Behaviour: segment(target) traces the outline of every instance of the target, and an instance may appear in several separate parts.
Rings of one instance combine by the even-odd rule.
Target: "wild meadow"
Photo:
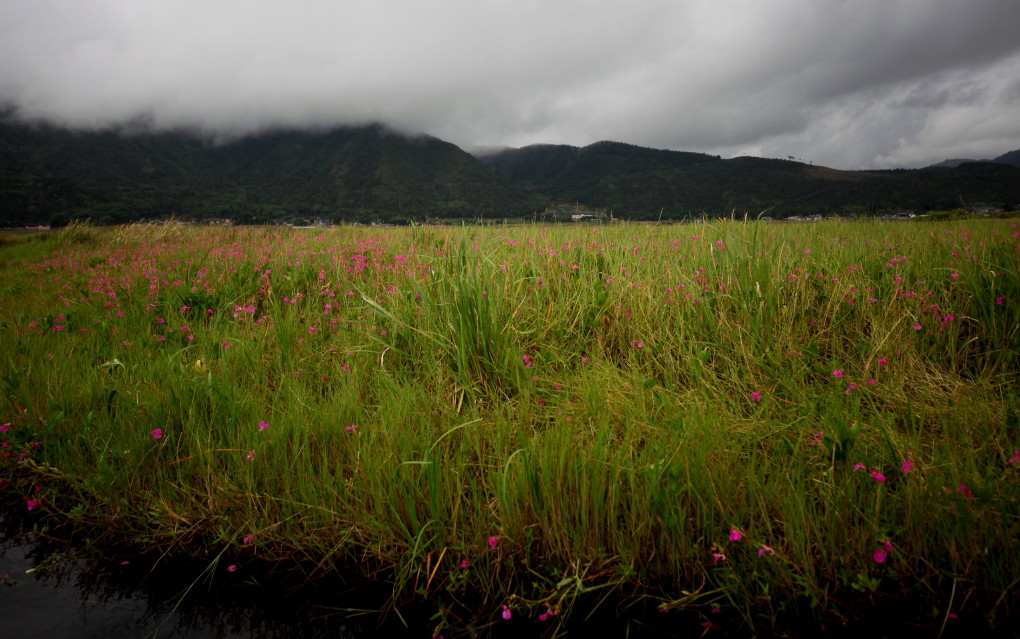
[[[1018,622],[1020,582],[1020,222],[1006,219],[939,223],[826,222],[800,225],[729,221],[695,225],[267,228],[134,225],[107,229],[73,226],[52,234],[7,239],[0,249],[1,487],[21,507],[89,532],[92,543],[205,559],[226,578],[245,579],[246,565],[268,561],[300,566],[310,580],[339,571],[379,580],[393,591],[385,610],[398,615],[410,604],[431,610],[430,633],[450,635],[534,626],[552,634],[595,610],[621,618],[675,620],[677,630],[737,632],[850,625],[878,610],[894,611],[903,622],[940,632],[958,623],[1001,631]]]

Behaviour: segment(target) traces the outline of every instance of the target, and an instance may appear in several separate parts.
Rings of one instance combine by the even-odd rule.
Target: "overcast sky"
[[[1020,147],[1020,3],[1016,0],[267,0],[0,0],[0,103],[16,106],[23,115],[75,126],[98,127],[143,117],[159,127],[199,127],[213,133],[237,134],[274,126],[322,126],[383,122],[407,131],[428,133],[466,148],[553,143],[583,145],[602,140],[731,156],[794,157],[841,169],[923,166],[950,157],[989,158]]]

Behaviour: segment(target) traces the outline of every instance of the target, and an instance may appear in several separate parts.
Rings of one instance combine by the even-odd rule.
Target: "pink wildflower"
[[[886,477],[881,472],[877,471],[872,471],[868,474],[878,483],[883,483],[886,481]]]
[[[488,539],[488,544],[491,549],[495,549],[500,542],[501,538],[497,536],[490,536]]]
[[[229,572],[234,572],[237,570],[237,566],[235,564],[231,564],[225,569]]]
[[[40,501],[26,498],[25,500],[27,509],[30,511],[34,510],[40,503]]]
[[[857,462],[852,469],[853,472],[863,471],[867,471],[867,468],[863,463]]]
[[[721,561],[725,561],[726,559],[726,555],[719,553],[712,553],[713,561],[713,565],[717,564]]]
[[[893,544],[888,540],[879,540],[880,545],[873,553],[873,558],[876,563],[880,564],[885,562],[893,550]]]
[[[750,398],[755,401],[757,402],[761,402],[762,398],[760,394],[757,392],[753,392],[751,393],[750,394]]]
[[[833,370],[832,373],[836,378],[840,378],[843,376],[843,372],[840,370]]]
[[[743,535],[742,531],[735,527],[731,527],[728,539],[731,541],[739,541]]]
[[[1020,449],[1015,449],[1012,455],[1007,462],[1010,464],[1020,464]]]
[[[885,358],[880,358],[876,361],[879,366],[883,366],[887,365],[887,359]]]
[[[259,432],[261,432],[265,430],[266,429],[270,428],[271,425],[267,422],[263,421],[261,421],[257,423],[259,427]]]
[[[912,459],[908,459],[903,461],[901,465],[902,472],[905,474],[911,472],[915,465]]]
[[[775,553],[774,549],[764,544],[763,543],[758,551],[758,556],[762,556],[766,553],[771,554],[769,555],[774,555]]]
[[[512,617],[512,613],[510,609],[507,605],[502,605],[502,618],[505,620],[510,620]]]
[[[9,431],[11,423],[6,423],[2,425],[0,425],[0,432],[5,432]]]
[[[246,456],[246,460],[249,461],[253,461],[255,456],[255,452],[254,450],[250,450]]]
[[[157,428],[149,432],[154,439],[158,440],[162,438],[164,434],[164,432],[161,428]]]

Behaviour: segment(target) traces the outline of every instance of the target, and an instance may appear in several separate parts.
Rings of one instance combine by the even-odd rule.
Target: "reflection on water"
[[[180,563],[161,565],[159,556],[103,559],[87,558],[62,544],[22,533],[9,519],[0,518],[0,635],[7,639],[36,638],[95,638],[107,639],[148,637],[196,639],[200,638],[351,637],[372,635],[371,626],[363,631],[338,614],[331,614],[328,598],[335,602],[344,594],[334,590],[331,596],[318,589],[287,587],[287,578],[274,579],[264,571],[256,576],[243,566],[229,572],[226,563]]]

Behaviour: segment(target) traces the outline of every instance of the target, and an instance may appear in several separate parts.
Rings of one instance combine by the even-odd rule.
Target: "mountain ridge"
[[[9,114],[0,114],[0,226],[46,223],[59,225],[84,216],[102,224],[161,218],[230,219],[241,224],[298,220],[402,222],[417,218],[478,219],[526,218],[567,203],[634,219],[684,218],[770,210],[777,216],[811,213],[874,213],[880,210],[955,208],[963,202],[1003,203],[1013,207],[1020,197],[1020,149],[1003,155],[1005,163],[961,163],[957,166],[877,171],[844,171],[787,160],[746,157],[724,159],[716,155],[644,147],[605,140],[581,147],[545,143],[472,155],[450,143],[428,135],[406,135],[379,124],[315,130],[279,129],[223,141],[192,131],[150,131],[143,124],[119,130],[75,131],[52,125],[24,124]]]
[[[1020,198],[1020,169],[1006,164],[965,164],[952,169],[902,169],[875,171],[844,171],[800,162],[747,156],[727,159],[705,154],[660,150],[639,154],[635,162],[635,146],[618,143],[597,143],[583,148],[564,145],[536,145],[503,151],[481,158],[497,175],[531,193],[557,201],[578,202],[628,216],[649,219],[699,216],[702,212],[718,215],[735,211],[757,213],[767,209],[778,215],[825,213],[865,214],[885,210],[958,208],[961,201],[1001,202],[1012,208]]]
[[[970,163],[993,163],[1008,164],[1014,166],[1020,166],[1020,149],[1008,152],[991,159],[971,159],[959,158],[947,159],[941,162],[930,165],[924,168],[956,168],[963,164]]]

